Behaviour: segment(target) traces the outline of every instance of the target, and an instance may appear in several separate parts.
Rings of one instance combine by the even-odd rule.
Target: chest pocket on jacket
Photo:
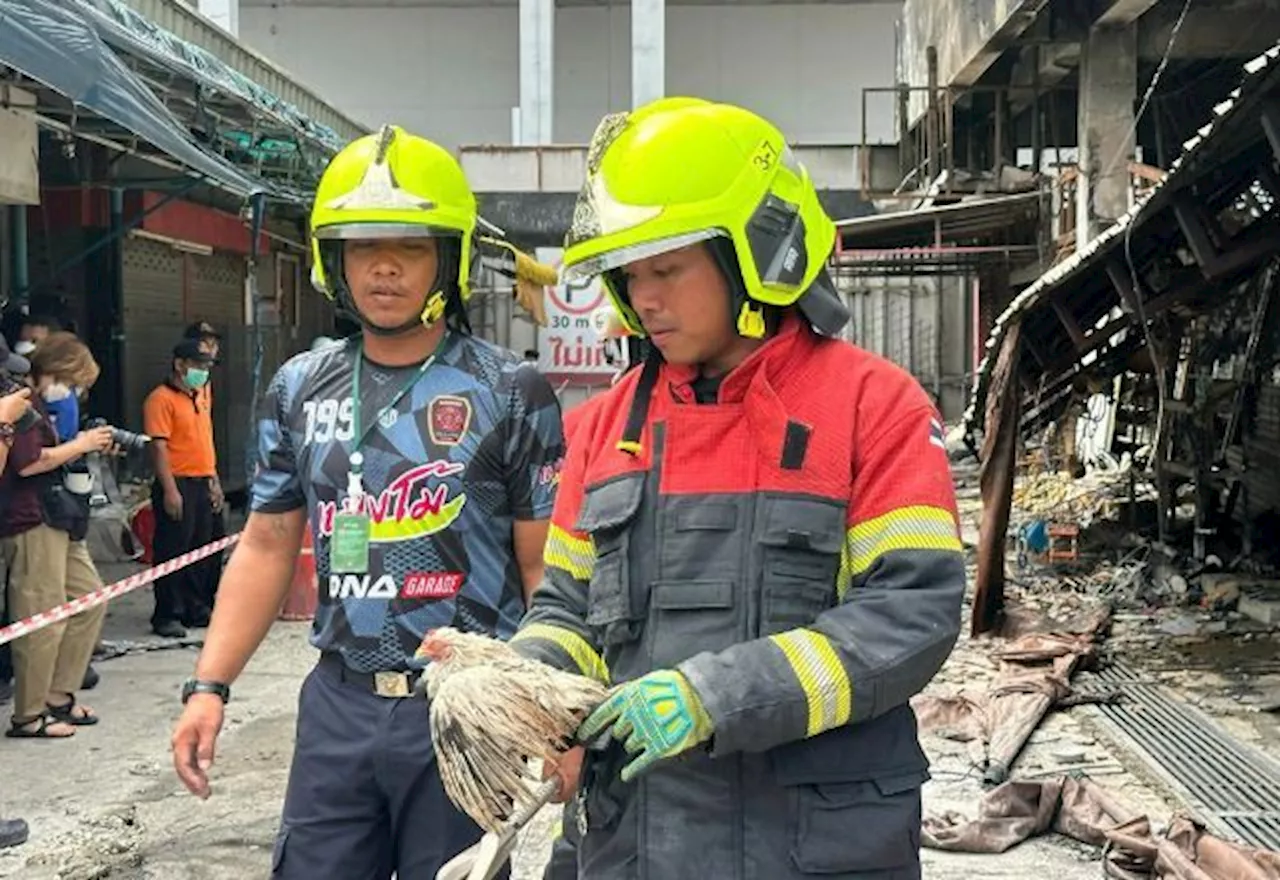
[[[591,535],[596,556],[588,594],[586,624],[600,631],[603,644],[610,645],[631,641],[637,636],[640,625],[638,604],[632,590],[630,570],[631,547],[636,538],[633,531],[643,498],[645,478],[640,475],[617,479],[589,488],[586,492],[576,528]]]
[[[836,583],[845,536],[845,504],[805,498],[775,497],[768,500],[759,541],[762,551],[760,637],[811,624],[822,611],[833,606],[836,600]]]

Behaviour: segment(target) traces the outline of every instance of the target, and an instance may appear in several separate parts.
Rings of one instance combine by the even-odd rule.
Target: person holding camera
[[[26,359],[10,353],[6,342],[0,337],[0,373],[8,380],[5,384],[12,389],[0,397],[0,472],[5,468],[13,436],[17,433],[17,426],[26,416],[30,408],[31,389],[24,387],[14,387],[13,374],[25,375],[30,368]],[[20,818],[0,819],[0,850],[24,844],[30,834],[26,821]],[[0,670],[0,685],[6,685],[11,677],[11,669]],[[6,651],[5,662],[7,666],[8,656]]]
[[[213,358],[197,339],[185,338],[173,348],[170,377],[150,393],[144,404],[144,431],[151,436],[156,477],[151,495],[155,519],[154,553],[158,564],[211,542],[214,514],[222,510],[223,496],[217,472],[210,397],[206,390]],[[184,567],[158,581],[155,588],[155,608],[151,622],[154,633],[169,638],[183,638],[186,634],[184,627],[205,627],[209,623],[210,605],[205,596],[209,565],[218,565],[215,559]]]
[[[100,371],[87,347],[71,333],[50,333],[31,355],[31,377],[37,394],[31,407],[42,417],[26,430],[12,429],[8,459],[0,476],[0,545],[10,573],[11,616],[19,621],[100,589],[103,585],[84,542],[89,520],[90,475],[69,468],[85,455],[112,447],[112,428],[102,427],[78,433],[72,440],[60,444],[46,416],[41,395],[57,385],[91,388]],[[95,724],[99,718],[87,707],[77,704],[75,693],[81,687],[106,611],[100,605],[18,639],[14,643],[15,689],[14,712],[7,736],[23,738],[64,738],[74,735],[77,727]]]

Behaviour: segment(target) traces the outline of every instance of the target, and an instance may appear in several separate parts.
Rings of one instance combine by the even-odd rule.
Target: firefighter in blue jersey
[[[312,529],[321,594],[312,639],[322,657],[301,688],[293,765],[273,858],[273,877],[291,880],[430,880],[444,862],[480,838],[480,830],[447,800],[435,765],[426,702],[411,697],[417,648],[428,629],[448,625],[505,639],[512,635],[542,574],[541,557],[563,446],[559,406],[546,379],[516,356],[470,336],[465,315],[477,217],[475,199],[455,159],[430,141],[389,126],[348,146],[333,159],[319,184],[311,221],[321,288],[362,325],[360,336],[298,355],[281,367],[266,392],[259,421],[260,447],[249,518],[223,576],[204,649],[183,692],[185,708],[173,736],[175,769],[196,796],[209,796],[208,772],[230,687],[262,640],[288,591],[304,528]]]

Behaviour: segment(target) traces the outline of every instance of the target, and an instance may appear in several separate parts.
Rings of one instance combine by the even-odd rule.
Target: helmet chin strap
[[[763,306],[748,296],[736,255],[731,242],[717,237],[708,243],[708,247],[729,289],[730,320],[737,335],[749,339],[761,339],[770,333]]]
[[[372,322],[358,309],[348,289],[344,284],[339,293],[339,301],[341,308],[357,321],[362,328],[375,335],[383,337],[392,337],[404,335],[433,322],[424,321],[422,314],[426,309],[432,294],[427,295],[424,299],[416,317],[394,327],[383,327]]]
[[[447,261],[443,261],[437,266],[436,277],[428,288],[428,292],[421,301],[416,316],[395,327],[388,328],[377,325],[360,312],[348,285],[344,279],[337,291],[339,307],[346,311],[365,329],[376,336],[391,337],[404,335],[424,326],[429,326],[444,319],[448,297],[443,288],[442,280],[449,272]]]

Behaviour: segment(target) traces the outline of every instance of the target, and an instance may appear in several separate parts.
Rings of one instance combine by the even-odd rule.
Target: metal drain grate
[[[1121,663],[1098,673],[1080,676],[1081,690],[1114,690],[1124,695],[1122,702],[1095,706],[1106,721],[1167,782],[1201,820],[1215,833],[1261,849],[1280,850],[1280,764],[1255,748],[1232,737],[1207,715],[1177,698],[1162,685],[1142,677]]]

